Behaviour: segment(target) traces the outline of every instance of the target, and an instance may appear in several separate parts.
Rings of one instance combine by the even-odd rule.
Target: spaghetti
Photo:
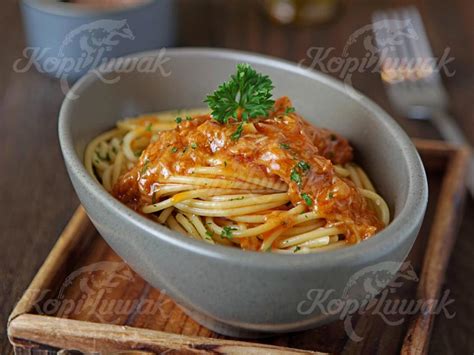
[[[328,130],[312,126],[293,110],[289,98],[283,97],[275,102],[269,115],[239,124],[236,120],[225,125],[215,122],[210,114],[202,110],[183,112],[163,112],[120,121],[115,128],[98,136],[88,146],[85,153],[85,165],[90,174],[118,199],[135,210],[176,231],[207,243],[239,247],[244,250],[265,251],[287,254],[306,254],[343,247],[371,237],[389,223],[389,209],[362,168],[352,162],[352,149],[347,140]]]

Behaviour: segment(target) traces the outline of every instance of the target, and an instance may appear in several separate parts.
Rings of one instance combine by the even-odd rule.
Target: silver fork
[[[381,75],[391,104],[401,115],[411,119],[430,119],[446,141],[471,146],[462,131],[448,112],[449,104],[449,99],[441,79],[426,32],[420,15],[416,7],[408,7],[395,10],[375,12],[372,17],[372,25],[380,58]],[[474,198],[474,158],[471,158],[468,171],[467,184],[470,193]]]

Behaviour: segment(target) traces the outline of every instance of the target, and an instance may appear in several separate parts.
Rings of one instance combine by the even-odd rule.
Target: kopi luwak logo
[[[447,289],[440,299],[429,300],[408,298],[404,299],[397,296],[397,291],[407,283],[420,281],[410,262],[401,263],[392,261],[387,261],[363,268],[352,275],[348,280],[340,297],[336,297],[336,290],[332,289],[327,290],[314,288],[307,291],[306,299],[297,304],[297,312],[303,315],[309,315],[316,313],[335,316],[344,321],[344,326],[346,333],[351,340],[357,342],[362,341],[363,337],[357,334],[354,328],[354,317],[358,314],[372,315],[379,316],[388,326],[397,326],[406,321],[409,316],[417,314],[421,312],[425,314],[438,314],[443,312],[449,320],[456,315],[448,310],[447,306],[455,301],[450,297],[450,293]]]
[[[107,54],[116,46],[120,44],[121,40],[135,40],[134,35],[128,24],[126,19],[122,20],[113,20],[103,19],[79,26],[67,34],[59,47],[56,51],[49,47],[26,47],[23,52],[23,58],[17,59],[14,63],[14,70],[19,73],[29,71],[33,66],[40,72],[49,74],[64,79],[102,64],[111,59]]]
[[[50,290],[42,290],[30,291],[35,309],[38,314],[49,315],[66,318],[72,318],[85,315],[90,319],[113,324],[117,324],[125,317],[132,314],[156,315],[162,311],[163,305],[169,301],[164,290],[160,291],[160,298],[152,299],[138,295],[134,298],[121,293],[115,296],[114,290],[126,288],[126,285],[136,282],[136,276],[124,262],[103,261],[84,266],[70,273],[64,280],[57,292]],[[73,289],[69,288],[74,285]]]
[[[120,81],[120,73],[129,72],[136,70],[143,72],[160,72],[163,77],[171,74],[162,66],[170,59],[165,57],[165,49],[160,50],[159,56],[135,58],[131,57],[123,58],[115,58],[112,51],[124,41],[135,41],[135,36],[126,19],[118,20],[102,19],[79,26],[68,33],[65,37],[57,50],[47,47],[26,47],[23,51],[23,57],[17,59],[13,64],[13,70],[18,73],[28,72],[33,67],[40,72],[54,76],[60,79],[62,91],[71,98],[77,98],[77,96],[69,91],[71,79],[76,79],[91,69],[101,67],[104,72],[116,72],[112,77],[104,75],[100,70],[93,70],[103,82],[110,84]]]
[[[338,54],[335,47],[309,47],[306,53],[306,58],[299,61],[299,66],[304,68],[315,69],[338,78],[344,82],[347,87],[351,87],[354,73],[393,73],[402,69],[407,72],[419,73],[423,72],[427,74],[443,71],[445,75],[449,77],[454,75],[456,71],[448,69],[448,64],[455,60],[450,54],[451,50],[447,47],[440,58],[412,57],[400,58],[396,55],[397,47],[402,45],[406,39],[416,41],[421,40],[410,18],[401,20],[388,20],[378,21],[361,27],[350,34],[340,54]],[[354,48],[359,42],[363,47],[362,53]]]

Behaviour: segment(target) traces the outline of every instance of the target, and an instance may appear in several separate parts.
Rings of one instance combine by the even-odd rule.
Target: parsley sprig
[[[240,123],[237,127],[236,131],[231,135],[231,139],[234,140],[238,140],[240,138],[243,131],[243,123]]]
[[[268,76],[258,73],[249,64],[238,64],[236,73],[231,76],[230,80],[221,84],[213,94],[208,96],[205,101],[211,109],[213,118],[220,123],[227,123],[231,117],[238,121],[240,117],[242,121],[246,122],[251,118],[255,118],[261,116],[267,116],[273,106],[274,102],[271,98],[273,86],[272,82]]]

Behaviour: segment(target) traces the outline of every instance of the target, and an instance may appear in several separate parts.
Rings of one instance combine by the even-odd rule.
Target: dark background
[[[57,134],[57,116],[63,96],[57,81],[44,76],[33,70],[23,73],[14,73],[12,63],[21,56],[25,45],[17,1],[7,0],[0,3],[0,252],[0,354],[6,354],[12,351],[6,336],[6,324],[8,315],[52,247],[60,233],[77,206],[78,201],[67,176],[59,149]],[[301,28],[277,26],[269,21],[261,12],[257,1],[251,0],[184,0],[180,2],[180,28],[179,45],[225,47],[263,53],[298,62],[306,57],[307,49],[313,46],[337,48],[334,53],[339,54],[351,33],[370,22],[371,13],[377,9],[414,4],[420,9],[436,56],[441,54],[449,46],[455,61],[448,66],[457,73],[444,81],[450,94],[453,114],[468,137],[474,144],[474,72],[472,64],[474,60],[474,0],[392,1],[366,0],[344,1],[343,13],[331,24]],[[448,308],[457,315],[449,320],[440,314],[436,319],[431,342],[430,353],[449,354],[474,353],[474,292],[472,279],[474,274],[474,239],[474,201],[468,198],[461,228],[450,263],[444,288],[450,289],[455,302]],[[354,76],[353,85],[391,113],[412,137],[440,138],[429,123],[409,121],[396,115],[390,107],[378,74],[365,73]],[[356,45],[351,56],[364,55],[363,48]]]

